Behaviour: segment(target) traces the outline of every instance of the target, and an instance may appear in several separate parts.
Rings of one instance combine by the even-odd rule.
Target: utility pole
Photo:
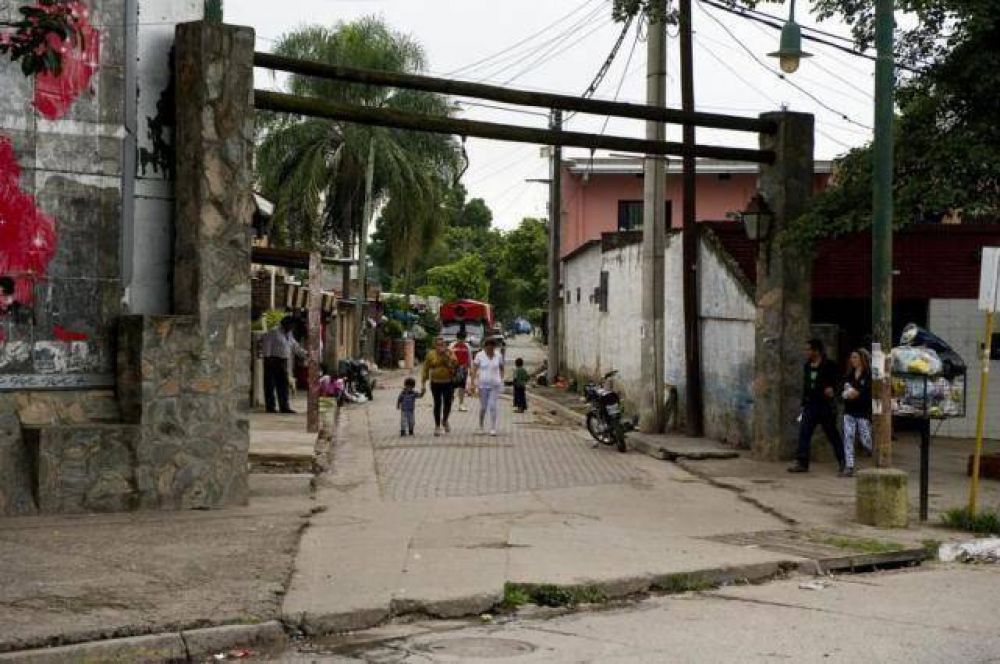
[[[892,340],[892,302],[893,138],[893,33],[894,29],[893,0],[876,0],[876,50],[873,164],[873,221],[872,225],[873,265],[872,305],[873,343],[880,346],[877,360],[873,351],[873,369],[879,371],[880,380],[873,380],[873,392],[876,468],[863,470],[856,475],[856,516],[861,523],[878,527],[906,527],[908,523],[908,507],[907,472],[891,467],[892,460],[891,363],[889,359]]]
[[[664,197],[665,177],[665,159],[648,154],[644,160],[644,198],[642,260],[641,378],[643,387],[641,391],[640,429],[647,433],[660,433],[664,427],[664,309],[665,291],[664,287],[665,203]],[[665,107],[666,101],[666,0],[650,1],[647,46],[647,106]],[[646,121],[646,140],[664,141],[666,137],[666,124],[656,121]]]
[[[362,358],[362,338],[365,327],[365,307],[367,300],[366,270],[367,264],[367,243],[369,224],[372,213],[372,192],[373,186],[375,149],[373,136],[370,142],[366,173],[365,200],[359,240],[358,271],[358,292],[356,296],[356,332],[354,346],[354,358]]]
[[[876,0],[876,46],[874,135],[873,154],[873,223],[872,227],[873,261],[872,305],[873,343],[879,343],[887,358],[892,345],[892,243],[893,197],[893,35],[894,26],[893,0]],[[874,386],[881,403],[881,413],[875,416],[876,465],[880,468],[890,468],[892,461],[892,419],[890,395],[891,382],[886,371],[883,380]]]
[[[560,311],[562,304],[560,292],[561,258],[561,146],[553,145],[551,149],[549,188],[549,260],[547,338],[548,343],[547,376],[548,383],[552,385],[557,377],[561,359],[561,320]],[[550,121],[550,128],[554,131],[560,131],[562,126],[562,110],[554,109]]]
[[[699,230],[696,223],[696,161],[692,149],[695,144],[695,125],[687,123],[683,125],[683,142],[686,152],[683,158],[683,229],[682,248],[686,383],[685,395],[686,411],[685,425],[687,435],[700,438],[703,434],[703,415],[701,358],[700,307],[698,285],[699,244]],[[694,112],[693,42],[692,33],[692,0],[680,0],[680,58],[682,111]]]

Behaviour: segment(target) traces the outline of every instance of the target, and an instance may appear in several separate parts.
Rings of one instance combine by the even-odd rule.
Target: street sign
[[[983,248],[983,253],[981,267],[979,310],[996,313],[1000,309],[1000,248]]]

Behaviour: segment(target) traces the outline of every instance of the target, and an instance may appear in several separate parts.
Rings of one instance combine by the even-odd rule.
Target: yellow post
[[[981,375],[979,397],[977,409],[976,444],[973,459],[968,509],[970,516],[975,516],[976,512],[980,467],[980,461],[982,448],[985,408],[987,393],[991,347],[993,328],[993,312],[989,310],[986,314],[986,328],[984,350],[981,360]]]

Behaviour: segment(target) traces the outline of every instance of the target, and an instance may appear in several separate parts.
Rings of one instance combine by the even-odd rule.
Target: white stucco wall
[[[164,148],[172,145],[173,126],[161,127],[158,123],[171,100],[163,96],[171,77],[171,53],[176,23],[202,19],[204,11],[204,0],[128,0],[127,11],[134,12],[132,29],[137,40],[134,54],[134,79],[130,79],[135,102],[128,119],[136,150],[133,208],[125,211],[125,239],[123,248],[125,261],[126,306],[131,313],[160,314],[172,311],[171,274],[173,264],[173,223],[174,201],[172,173],[164,168],[163,161],[172,159],[172,152],[164,152]]]
[[[977,300],[964,299],[960,300],[931,300],[929,308],[929,329],[948,343],[965,361],[968,368],[966,417],[944,421],[937,435],[968,438],[975,436],[976,410],[978,402],[981,365],[979,358],[979,349],[984,332],[984,313],[977,310]],[[984,436],[988,438],[1000,439],[1000,362],[992,361],[985,410]]]
[[[566,369],[579,377],[596,377],[614,368],[620,372],[616,385],[628,401],[635,402],[641,386],[640,343],[641,304],[641,245],[635,244],[603,252],[599,245],[591,246],[564,262],[564,286],[571,296],[570,303],[563,298],[565,316],[564,359]],[[700,256],[701,273],[699,283],[701,308],[702,362],[706,434],[714,438],[737,442],[749,442],[752,403],[751,392],[754,344],[754,306],[749,296],[729,269],[709,246],[703,243]],[[665,254],[665,382],[676,387],[680,400],[679,412],[683,418],[685,373],[681,246],[680,234],[668,236]],[[592,298],[599,285],[601,270],[609,272],[608,313],[600,312],[598,302]]]

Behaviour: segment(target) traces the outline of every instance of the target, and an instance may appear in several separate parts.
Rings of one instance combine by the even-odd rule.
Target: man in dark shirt
[[[844,472],[845,462],[843,443],[836,426],[835,399],[836,388],[840,375],[835,364],[825,356],[823,343],[817,339],[810,339],[806,347],[806,361],[803,368],[803,393],[798,446],[795,463],[788,470],[795,473],[808,472],[811,454],[811,440],[817,424],[822,427],[832,446],[839,465],[840,472]]]

